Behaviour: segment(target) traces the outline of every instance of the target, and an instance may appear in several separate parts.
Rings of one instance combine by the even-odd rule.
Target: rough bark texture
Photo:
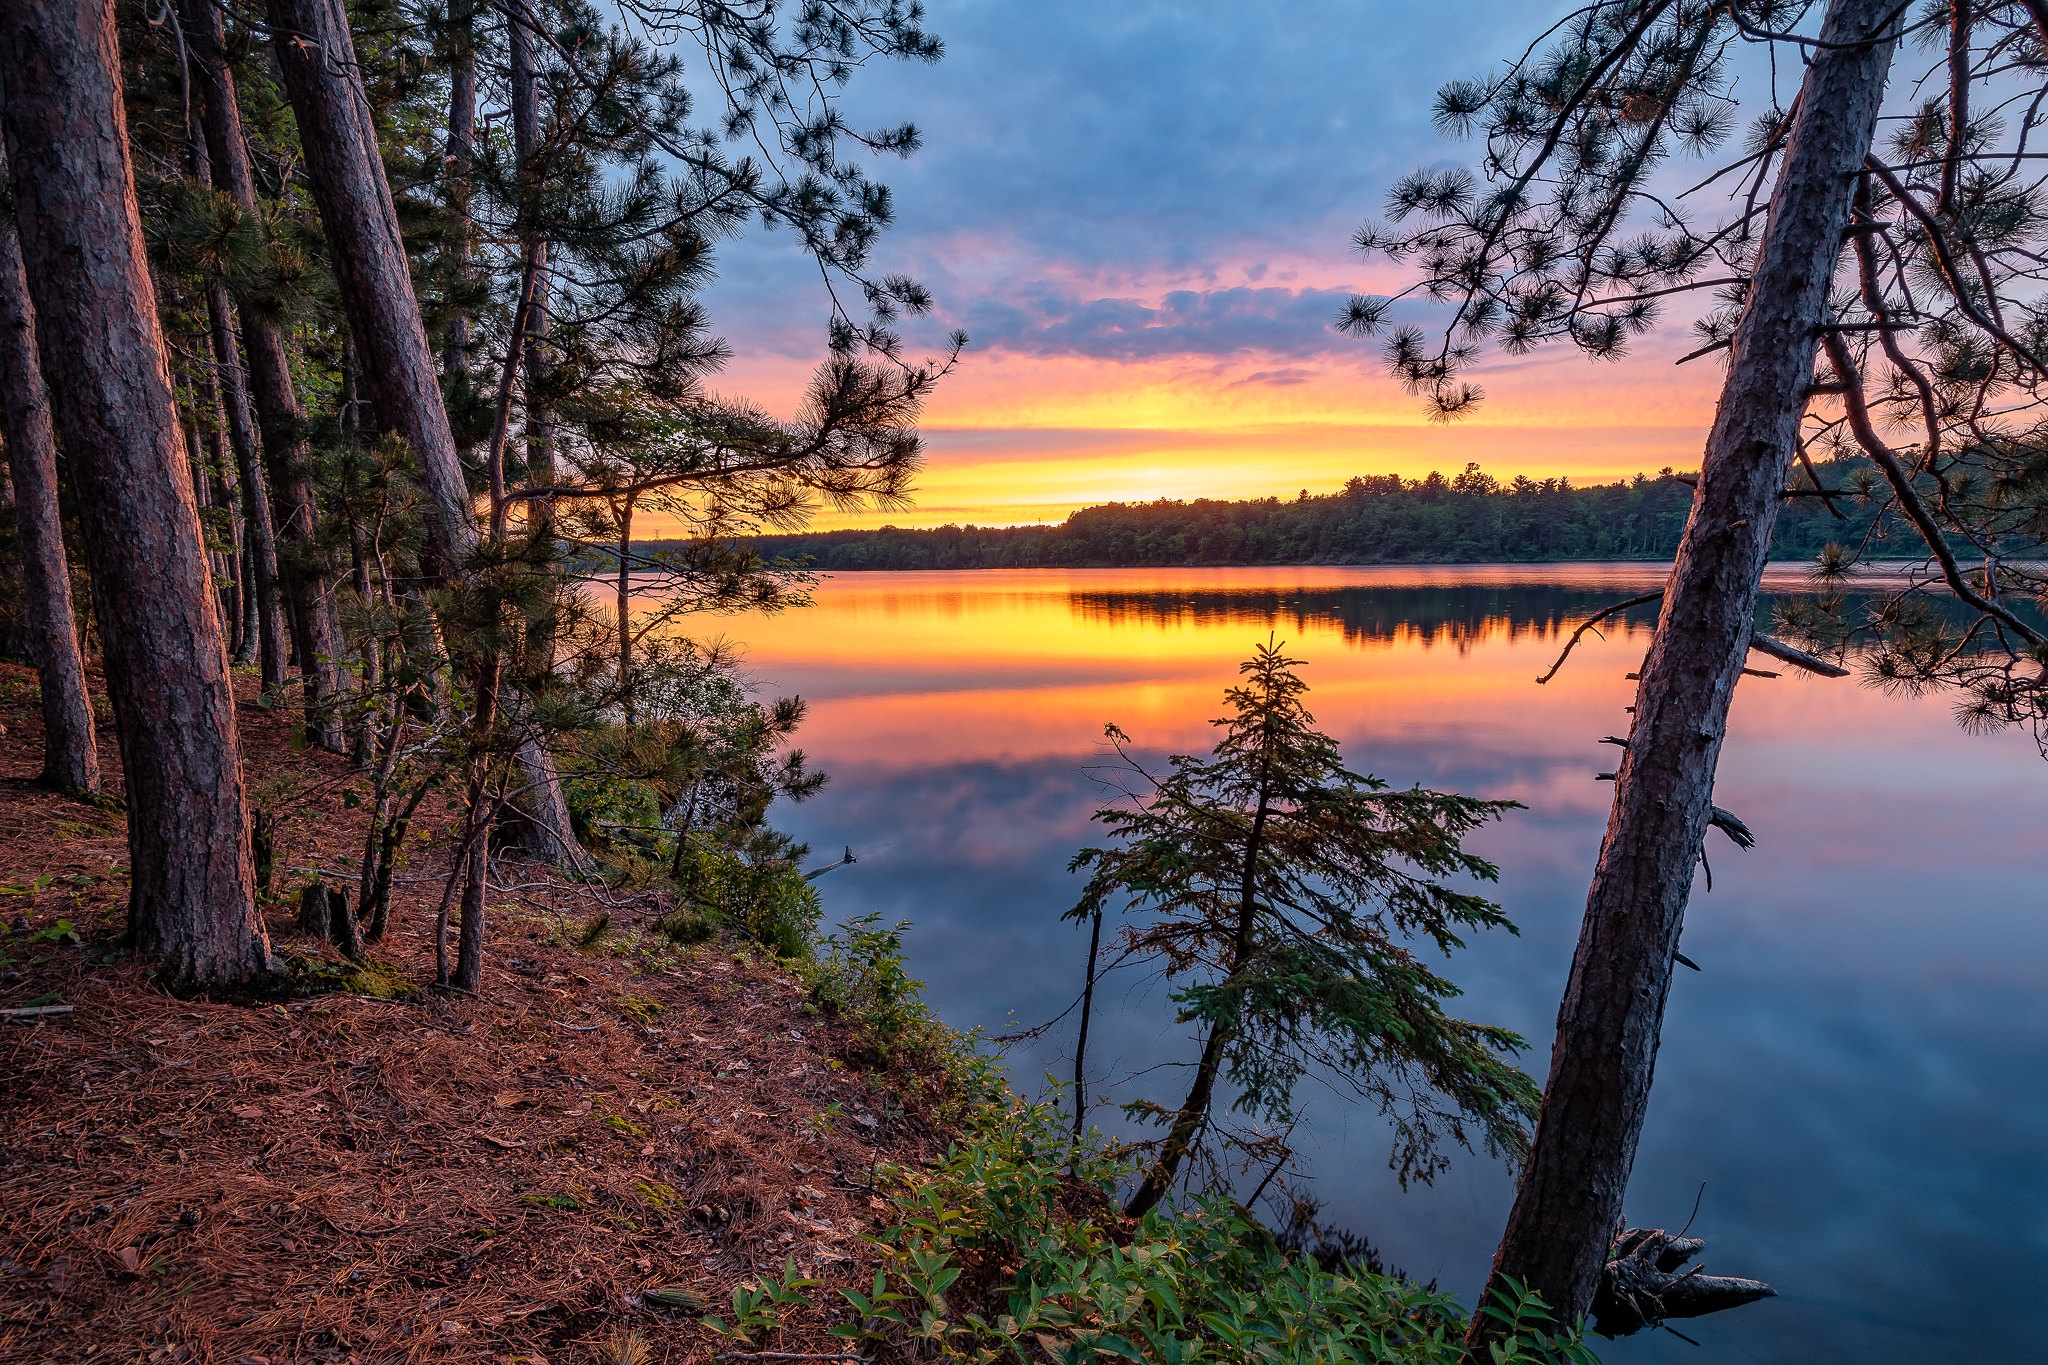
[[[508,801],[519,817],[511,823],[519,848],[528,855],[562,868],[577,867],[582,851],[574,833],[556,764],[548,750],[537,741],[528,740],[517,750],[517,794]],[[549,270],[543,263],[535,272],[528,311],[527,344],[524,350],[525,443],[527,483],[545,488],[554,484],[554,417],[536,396],[545,393],[551,361],[547,355]],[[507,27],[515,149],[523,180],[539,143],[540,113],[532,36],[517,18]],[[526,665],[530,674],[545,677],[555,666],[554,620],[548,617],[528,624]],[[534,498],[524,501],[530,536],[552,542],[555,527],[552,498]]]
[[[438,582],[460,580],[477,540],[471,499],[457,455],[376,138],[371,112],[361,87],[355,49],[341,0],[268,0],[275,54],[292,104],[341,299],[361,355],[364,382],[385,426],[405,439],[421,463],[428,542],[425,567]]]
[[[275,490],[280,579],[291,607],[290,622],[298,664],[305,690],[304,703],[308,738],[330,753],[345,751],[337,708],[342,699],[339,664],[341,646],[332,624],[332,582],[322,567],[317,538],[317,509],[304,466],[299,460],[273,460],[270,472]],[[291,448],[301,460],[305,453],[304,442],[293,442]],[[274,363],[284,363],[280,347]]]
[[[269,944],[252,896],[253,877],[232,694],[191,489],[178,468],[183,457],[133,189],[112,0],[11,0],[0,11],[0,99],[23,250],[52,403],[74,477],[124,767],[131,862],[130,932],[137,950],[164,962],[173,978],[215,985],[245,980],[270,966]]]
[[[236,461],[247,562],[245,616],[255,623],[257,653],[264,690],[271,693],[282,687],[285,651],[278,596],[278,574],[274,527],[239,349],[236,344],[231,306],[224,286],[217,281],[209,289],[208,298],[213,350],[220,378],[230,444]]]
[[[1537,1292],[1568,1322],[1589,1311],[1619,1217],[1645,1110],[1684,911],[1711,811],[1713,780],[1731,698],[1751,639],[1760,578],[1795,445],[1857,171],[1869,147],[1894,48],[1890,40],[1863,44],[1896,9],[1896,0],[1833,0],[1822,29],[1823,46],[1812,55],[1773,199],[1746,310],[1733,339],[1730,367],[1652,647],[1641,671],[1635,724],[1619,767],[1615,797],[1559,1017],[1550,1073],[1533,1147],[1488,1285],[1489,1295],[1510,1275]],[[1480,1342],[1488,1320],[1475,1314],[1473,1344]]]
[[[487,811],[478,817],[481,826],[469,848],[462,897],[457,962],[450,984],[457,989],[473,993],[479,990],[485,933],[486,893],[488,888],[490,827],[492,816]]]
[[[471,0],[456,0],[449,6],[448,21],[450,33],[450,110],[446,162],[451,201],[460,223],[455,250],[457,270],[467,272],[470,262],[470,219],[477,96],[475,49],[475,8]],[[445,346],[445,368],[452,373],[469,369],[470,318],[460,314],[450,323]]]
[[[254,548],[257,578],[272,577],[274,601],[280,592],[290,599],[291,626],[310,716],[325,716],[339,698],[338,649],[325,627],[324,601],[330,591],[311,540],[315,512],[303,469],[309,453],[303,413],[292,379],[283,335],[267,318],[245,314],[241,337],[248,361],[247,376],[267,470],[250,461],[240,468],[245,503],[259,540]],[[191,69],[202,104],[202,121],[213,179],[251,220],[260,218],[233,74],[227,63],[219,8],[208,0],[180,0]],[[338,728],[315,725],[316,738],[324,747],[339,748]],[[282,682],[284,643],[279,636],[276,681]],[[281,627],[282,603],[277,603],[268,630]],[[262,540],[269,541],[269,562],[265,565]],[[266,686],[273,685],[266,661]]]
[[[45,735],[43,782],[63,789],[93,793],[100,791],[100,767],[59,514],[59,485],[50,407],[38,356],[35,323],[16,230],[11,218],[0,214],[0,434],[4,434],[14,490],[30,656],[38,673]]]

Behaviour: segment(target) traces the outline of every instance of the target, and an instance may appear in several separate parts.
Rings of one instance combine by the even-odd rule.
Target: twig
[[[1556,675],[1584,633],[1602,621],[1636,606],[1659,600],[1665,593],[1660,589],[1655,592],[1632,598],[1609,607],[1589,618],[1575,630],[1557,660],[1545,674],[1536,680],[1539,685],[1545,684]]]
[[[24,1020],[49,1016],[58,1016],[71,1014],[75,1007],[68,1004],[0,1009],[0,1018]]]

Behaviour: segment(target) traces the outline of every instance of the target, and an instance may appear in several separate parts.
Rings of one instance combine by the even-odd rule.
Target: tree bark
[[[267,694],[283,688],[284,646],[278,595],[278,573],[274,526],[239,348],[236,343],[231,306],[224,284],[214,280],[207,292],[212,345],[226,410],[229,440],[235,458],[247,558],[245,619],[253,622],[262,686]]]
[[[1713,780],[1731,698],[1751,640],[1760,579],[1808,397],[1818,342],[1858,170],[1870,146],[1895,44],[1879,32],[1896,10],[1896,0],[1832,0],[1806,75],[1690,514],[1639,684],[1635,723],[1617,775],[1615,797],[1560,1012],[1549,1077],[1531,1153],[1486,1291],[1490,1298],[1510,1276],[1540,1294],[1563,1323],[1588,1312],[1615,1232],[1644,1116],[1685,907],[1711,813]],[[1468,1342],[1474,1359],[1499,1325],[1476,1313]]]
[[[303,413],[292,378],[283,335],[267,318],[246,312],[241,319],[248,381],[267,469],[237,454],[244,501],[256,540],[253,552],[260,600],[264,576],[272,580],[266,635],[281,629],[279,592],[290,599],[290,620],[310,721],[330,713],[338,698],[337,647],[325,626],[324,600],[330,588],[317,568],[317,548],[310,539],[316,525],[312,497],[304,473],[309,452]],[[181,0],[181,20],[203,106],[202,119],[212,177],[252,222],[262,217],[248,160],[234,76],[227,63],[220,9],[210,0]],[[280,633],[273,640],[278,660],[275,670],[265,661],[265,688],[282,685],[286,644]],[[338,748],[338,728],[315,725],[322,747]],[[222,363],[223,374],[235,367]]]
[[[101,784],[95,732],[61,528],[56,451],[50,409],[38,354],[34,313],[13,218],[0,214],[0,432],[6,439],[22,557],[29,652],[38,674],[44,729],[43,783],[67,790],[97,794]]]
[[[622,496],[618,511],[618,560],[616,568],[615,597],[616,630],[619,656],[617,670],[625,722],[629,725],[637,724],[637,711],[629,678],[633,641],[630,612],[631,583],[630,578],[630,559],[635,495],[629,491]]]
[[[450,585],[462,580],[478,539],[472,500],[456,451],[411,276],[342,0],[267,0],[276,57],[293,109],[341,300],[361,356],[364,381],[385,425],[408,442],[420,465],[428,536],[422,565],[435,581]]]
[[[508,802],[519,815],[513,826],[521,852],[558,867],[576,867],[582,851],[573,831],[557,765],[545,744],[530,738],[517,749],[518,791]],[[537,261],[528,307],[523,386],[527,483],[534,487],[550,487],[556,482],[553,455],[554,422],[544,398],[551,365],[545,350],[549,334],[547,253],[535,248],[531,257]],[[540,112],[532,35],[526,27],[527,9],[518,7],[507,26],[515,149],[522,185],[529,181],[540,138]],[[546,679],[556,663],[553,611],[528,624],[526,643],[527,676]],[[528,536],[553,545],[554,509],[551,497],[525,500]],[[559,575],[550,567],[554,601],[562,589]]]
[[[452,0],[448,16],[451,49],[449,126],[446,162],[451,204],[458,220],[455,254],[458,271],[466,274],[470,265],[472,229],[470,207],[472,185],[477,98],[475,16],[474,0]],[[467,314],[458,314],[449,325],[444,352],[444,368],[451,374],[468,371],[471,324]]]
[[[125,774],[131,866],[130,935],[137,950],[166,964],[171,978],[210,986],[244,981],[270,968],[269,942],[252,895],[253,872],[232,694],[194,500],[177,467],[183,456],[133,186],[112,0],[12,0],[0,9],[0,88],[34,97],[0,99],[18,223],[53,407],[75,482]]]

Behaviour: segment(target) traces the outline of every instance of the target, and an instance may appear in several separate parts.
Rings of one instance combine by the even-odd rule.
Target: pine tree
[[[131,860],[130,937],[140,952],[163,961],[172,978],[212,985],[243,981],[270,968],[268,937],[254,907],[252,865],[232,693],[193,491],[180,469],[184,458],[138,221],[111,0],[33,0],[0,11],[0,101],[19,232],[52,403],[72,470],[123,763]]]
[[[1389,194],[1391,226],[1367,225],[1356,245],[1421,267],[1409,292],[1352,300],[1338,325],[1358,335],[1385,335],[1388,365],[1438,418],[1456,418],[1484,396],[1463,374],[1490,341],[1512,355],[1561,339],[1596,357],[1619,357],[1671,301],[1708,294],[1719,304],[1696,324],[1700,356],[1727,352],[1727,376],[1640,689],[1558,1030],[1542,1117],[1489,1288],[1520,1281],[1571,1318],[1592,1309],[1624,1331],[1657,1321],[1663,1311],[1620,1283],[1608,1255],[1641,1125],[1686,902],[1714,809],[1713,775],[1731,696],[1749,649],[1836,676],[1846,671],[1753,630],[1757,591],[1775,520],[1786,498],[1867,501],[1863,547],[1903,532],[1926,568],[1861,624],[1804,611],[1784,624],[1819,639],[1871,634],[1870,670],[1881,682],[1966,687],[1970,721],[2040,724],[2048,637],[2006,598],[2039,597],[2048,581],[2016,561],[2038,555],[2048,497],[2035,392],[2048,336],[2037,308],[2017,295],[2038,285],[2036,190],[2023,154],[2048,56],[2048,12],[2036,5],[1830,0],[1817,33],[1794,31],[1819,8],[1763,1],[1603,0],[1578,8],[1504,72],[1444,87],[1435,114],[1445,132],[1484,134],[1484,183],[1464,170],[1416,172]],[[1711,153],[1735,132],[1739,109],[1730,52],[1744,42],[1801,54],[1804,79],[1788,107],[1771,91],[1737,157],[1685,189],[1655,179],[1677,152]],[[1874,140],[1897,49],[1910,40],[1937,47],[1946,84],[1883,148]],[[1826,484],[1810,452],[1852,448],[1869,459],[1848,486]],[[1452,319],[1434,337],[1400,315],[1411,292],[1451,305]],[[1955,594],[1975,623],[1945,628],[1921,600],[1932,587]],[[1723,1301],[1688,1304],[1688,1315],[1751,1300],[1762,1287],[1732,1281]],[[1823,573],[1842,574],[1861,552],[1835,548],[1822,556]],[[1885,426],[1921,436],[1910,453],[1888,447]],[[1985,559],[1981,576],[1961,568],[1957,541]],[[1725,195],[1726,213],[1708,209],[1707,190]],[[1480,1348],[1490,1327],[1480,1318],[1469,1341]]]
[[[1137,785],[1130,802],[1097,812],[1117,842],[1078,853],[1071,866],[1092,874],[1070,918],[1091,921],[1106,908],[1127,907],[1122,956],[1161,964],[1182,1022],[1196,1024],[1201,1042],[1193,1080],[1177,1110],[1152,1112],[1169,1129],[1125,1212],[1139,1216],[1167,1193],[1213,1123],[1219,1081],[1236,1088],[1235,1109],[1278,1123],[1292,1118],[1295,1085],[1311,1066],[1328,1068],[1393,1119],[1397,1138],[1393,1163],[1403,1179],[1430,1179],[1448,1164],[1437,1148],[1445,1137],[1519,1160],[1537,1098],[1534,1084],[1508,1060],[1523,1040],[1503,1029],[1452,1019],[1441,1007],[1457,987],[1429,969],[1411,942],[1449,955],[1467,931],[1511,926],[1499,906],[1439,879],[1495,880],[1496,868],[1461,847],[1462,838],[1517,804],[1407,789],[1346,769],[1335,741],[1315,728],[1295,659],[1268,643],[1239,669],[1245,680],[1224,693],[1232,714],[1212,722],[1224,731],[1210,758],[1175,756],[1166,775],[1155,777],[1129,756],[1127,737],[1112,725],[1107,734]]]
[[[64,790],[94,795],[101,789],[95,727],[77,633],[68,565],[59,513],[57,453],[19,241],[10,213],[0,223],[0,433],[6,441],[22,567],[30,656],[39,676],[45,747],[42,781]]]

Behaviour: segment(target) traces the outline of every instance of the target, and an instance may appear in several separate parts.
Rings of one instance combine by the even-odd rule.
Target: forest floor
[[[403,884],[363,994],[340,992],[235,1003],[173,997],[117,951],[127,889],[124,815],[38,788],[40,718],[28,669],[0,669],[0,1009],[61,1002],[73,1012],[0,1025],[0,1362],[203,1362],[209,1365],[408,1361],[607,1362],[679,1362],[707,1360],[728,1347],[698,1320],[785,1263],[831,1285],[871,1280],[878,1254],[864,1238],[890,1210],[870,1187],[878,1163],[922,1164],[942,1148],[923,1086],[852,1061],[848,1031],[814,1012],[803,984],[771,959],[719,943],[684,950],[639,931],[629,913],[592,946],[577,946],[594,911],[587,893],[508,864],[527,883],[494,910],[482,990],[473,998],[431,989],[437,877]],[[293,748],[285,715],[257,707],[251,690],[239,711],[250,780],[292,813],[276,833],[277,899],[265,904],[274,949],[340,977],[333,950],[293,934],[293,908],[308,868],[353,866],[367,825],[346,759]],[[829,1307],[799,1310],[773,1341],[778,1352],[834,1353]],[[118,793],[119,759],[103,715],[103,766]],[[410,872],[433,871],[431,848]]]

